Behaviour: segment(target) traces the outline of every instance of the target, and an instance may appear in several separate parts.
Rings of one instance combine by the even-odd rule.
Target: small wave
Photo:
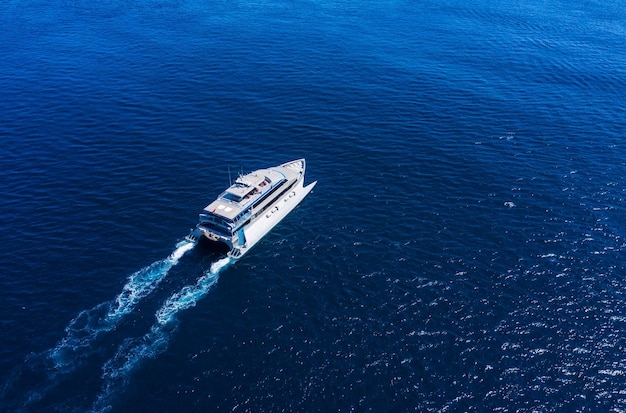
[[[103,365],[103,375],[104,383],[101,392],[93,406],[92,410],[96,412],[103,412],[111,410],[110,399],[127,381],[129,375],[145,358],[154,358],[163,352],[167,347],[173,329],[168,327],[176,320],[176,316],[179,312],[194,306],[216,284],[220,274],[227,266],[233,262],[229,256],[212,264],[211,268],[192,285],[188,285],[169,297],[155,313],[156,322],[142,338],[126,340],[118,349],[114,357]]]
[[[602,369],[604,370],[599,370],[598,373],[602,375],[615,376],[622,376],[626,375],[626,373],[624,370],[610,369]]]
[[[157,261],[145,267],[130,275],[120,294],[112,301],[99,304],[91,309],[82,311],[73,319],[65,329],[66,335],[54,348],[49,351],[49,357],[53,362],[56,369],[65,372],[73,370],[77,365],[77,361],[80,357],[84,357],[91,352],[91,345],[98,336],[115,328],[121,319],[132,311],[141,300],[152,292],[165,277],[171,268],[177,264],[184,254],[194,248],[195,242],[181,241],[173,252],[165,259]]]

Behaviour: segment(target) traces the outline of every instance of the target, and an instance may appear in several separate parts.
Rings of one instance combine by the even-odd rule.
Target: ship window
[[[210,230],[221,234],[227,236],[231,231],[231,229],[227,227],[221,226],[223,225],[217,225],[213,223],[205,222],[204,222],[200,224],[200,225]]]
[[[278,184],[273,188],[271,189],[265,194],[255,202],[255,206],[260,204],[266,200],[280,188],[281,188],[286,181],[284,181],[279,184]]]
[[[230,192],[226,192],[222,197],[228,200],[234,201],[235,202],[239,202],[241,199],[242,198]]]

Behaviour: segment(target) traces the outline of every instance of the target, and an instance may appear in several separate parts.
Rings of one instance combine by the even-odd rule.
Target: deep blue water
[[[626,177],[626,3],[615,1],[334,1],[70,1],[10,0],[0,3],[0,375],[0,412],[302,411],[626,411]],[[248,171],[306,156],[308,181],[320,181],[307,199],[242,260],[229,264],[204,245],[178,244],[196,222],[198,212],[228,185],[228,169]]]

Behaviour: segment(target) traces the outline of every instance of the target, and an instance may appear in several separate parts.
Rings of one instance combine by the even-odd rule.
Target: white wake
[[[166,258],[155,262],[130,275],[121,292],[114,300],[102,303],[88,310],[81,311],[69,324],[65,329],[66,335],[56,346],[49,351],[49,356],[58,372],[66,372],[74,370],[78,365],[79,359],[88,355],[93,351],[92,344],[101,334],[113,330],[119,323],[123,317],[133,311],[138,303],[152,292],[166,276],[172,267],[177,265],[182,256],[193,248],[195,243],[187,241],[181,241],[173,252]]]
[[[170,327],[176,320],[176,316],[179,312],[194,306],[217,282],[220,274],[227,266],[233,262],[233,258],[227,257],[212,264],[211,268],[192,285],[187,285],[177,292],[171,295],[155,313],[156,322],[142,338],[126,340],[118,349],[114,357],[104,364],[102,377],[104,381],[101,392],[93,406],[92,410],[98,412],[110,411],[110,398],[126,383],[131,372],[146,358],[154,358],[166,350],[171,335],[174,329]]]

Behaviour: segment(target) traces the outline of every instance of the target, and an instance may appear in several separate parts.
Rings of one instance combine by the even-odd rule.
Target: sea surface
[[[409,0],[214,0],[7,0],[0,3],[0,412],[597,412],[626,411],[626,3],[622,1]],[[301,158],[307,159],[307,182],[319,182],[303,203],[239,261],[231,262],[206,244],[184,242],[200,210],[228,186],[229,176]]]

